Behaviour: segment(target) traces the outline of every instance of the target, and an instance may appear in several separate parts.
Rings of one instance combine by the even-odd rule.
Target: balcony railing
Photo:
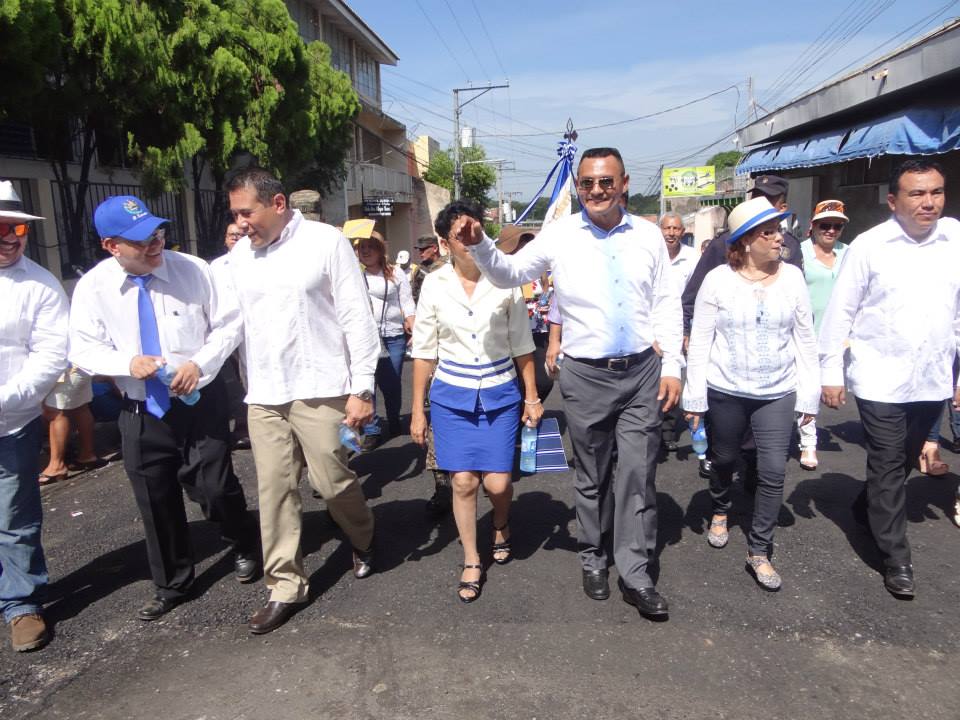
[[[396,202],[408,203],[413,201],[413,185],[411,176],[405,172],[370,163],[350,163],[349,167],[348,180],[348,189],[352,191],[362,191],[364,196],[383,196],[392,198]]]

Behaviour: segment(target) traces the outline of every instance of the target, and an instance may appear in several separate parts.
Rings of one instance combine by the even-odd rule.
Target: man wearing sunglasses
[[[945,400],[952,397],[955,408],[960,404],[960,395],[952,372],[960,338],[960,221],[942,217],[945,201],[945,177],[941,165],[922,155],[902,162],[891,173],[887,201],[892,217],[857,236],[846,252],[820,327],[819,343],[823,403],[834,409],[846,402],[846,386],[850,386],[862,421],[867,451],[866,482],[853,507],[854,518],[872,533],[884,561],[884,586],[894,597],[911,599],[915,593],[911,550],[907,537],[906,481],[934,424],[938,422]],[[845,371],[844,354],[849,345],[849,363]]]
[[[221,536],[233,548],[235,578],[244,584],[255,579],[257,571],[256,529],[230,458],[227,391],[219,370],[239,339],[242,323],[237,302],[231,293],[218,292],[209,266],[199,258],[164,249],[164,240],[158,231],[167,220],[153,215],[138,197],[113,195],[95,209],[94,221],[103,249],[111,255],[80,278],[74,292],[70,320],[70,360],[92,374],[112,376],[124,396],[119,421],[124,464],[144,525],[147,554],[155,595],[138,610],[139,619],[153,622],[189,598],[194,580],[194,556],[182,492],[200,504],[206,519],[219,523]],[[161,381],[159,372],[173,371],[168,383]]]
[[[27,213],[11,182],[0,180],[0,298],[0,335],[3,339],[0,349],[0,607],[4,620],[10,626],[12,647],[17,651],[29,651],[43,647],[49,636],[42,614],[43,597],[48,578],[41,538],[42,508],[37,476],[42,434],[41,403],[67,365],[67,299],[60,284],[53,275],[23,255],[29,233],[29,221],[44,219]]]
[[[563,324],[562,351],[566,357],[558,376],[576,462],[576,506],[583,589],[587,596],[600,601],[609,597],[607,543],[610,531],[622,597],[650,619],[667,619],[668,603],[655,589],[654,555],[657,523],[655,478],[662,414],[675,406],[680,388],[682,313],[667,249],[658,226],[625,212],[621,201],[630,184],[619,152],[612,148],[594,148],[582,153],[576,181],[582,212],[553,221],[516,255],[505,256],[483,232],[481,223],[462,215],[452,232],[471,249],[483,274],[497,287],[517,287],[551,270]],[[614,443],[620,456],[614,469]]]

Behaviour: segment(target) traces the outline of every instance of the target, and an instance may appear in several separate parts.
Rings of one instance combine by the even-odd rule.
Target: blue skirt
[[[515,445],[520,422],[520,403],[485,412],[479,406],[472,412],[451,408],[431,402],[431,419],[438,468],[449,472],[467,471],[488,472],[511,472],[513,468]]]

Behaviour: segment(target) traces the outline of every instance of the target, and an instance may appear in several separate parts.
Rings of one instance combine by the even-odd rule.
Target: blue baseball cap
[[[96,208],[94,215],[94,223],[100,238],[114,237],[136,242],[143,242],[149,240],[156,228],[169,220],[152,215],[142,201],[134,196],[110,196]]]

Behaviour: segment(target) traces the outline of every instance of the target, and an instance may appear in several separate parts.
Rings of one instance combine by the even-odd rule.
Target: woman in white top
[[[388,261],[385,243],[381,235],[374,230],[370,238],[359,239],[357,248],[358,256],[364,268],[363,276],[367,286],[374,318],[378,325],[382,348],[375,375],[376,387],[382,392],[387,421],[387,437],[394,437],[400,434],[400,415],[402,391],[401,378],[408,333],[412,333],[415,317],[415,307],[408,279],[405,274]],[[366,429],[374,436],[381,430],[375,419],[373,424]]]
[[[727,262],[708,273],[697,296],[688,354],[687,380],[682,402],[688,419],[696,428],[709,408],[714,458],[710,489],[713,502],[713,514],[707,538],[711,547],[724,547],[728,541],[727,519],[730,506],[729,489],[744,433],[749,423],[757,446],[759,476],[752,522],[748,537],[747,568],[763,589],[778,590],[782,580],[770,562],[775,525],[782,500],[786,464],[796,412],[804,425],[817,414],[820,390],[818,358],[809,297],[802,271],[779,260],[783,240],[778,223],[785,213],[778,212],[763,196],[739,204],[730,214]]]
[[[434,227],[448,249],[452,261],[425,277],[420,294],[412,355],[414,359],[411,436],[419,445],[425,445],[427,423],[423,408],[429,377],[435,374],[430,390],[431,414],[437,466],[451,473],[453,492],[453,511],[464,554],[464,564],[457,592],[460,602],[469,603],[479,598],[484,576],[476,541],[477,494],[481,480],[493,507],[493,561],[502,565],[511,559],[509,513],[512,496],[511,475],[517,431],[520,421],[536,427],[544,411],[536,392],[532,339],[526,305],[520,289],[497,289],[480,273],[470,252],[450,232],[458,217],[466,214],[482,222],[482,210],[470,202],[454,201],[439,213]],[[515,365],[524,380],[525,396],[522,403]]]

